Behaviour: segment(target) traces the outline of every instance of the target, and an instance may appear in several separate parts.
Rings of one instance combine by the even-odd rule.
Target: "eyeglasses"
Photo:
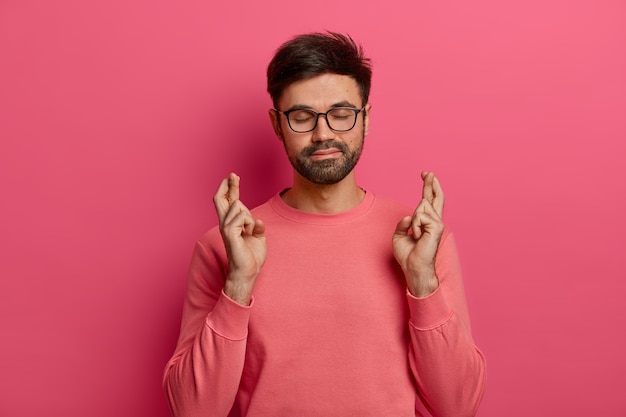
[[[328,125],[331,130],[339,132],[345,132],[354,128],[359,113],[364,111],[365,107],[359,109],[348,107],[337,107],[331,109],[324,113],[317,112],[313,110],[305,109],[295,109],[284,112],[274,109],[277,113],[282,114],[286,117],[289,126],[291,130],[297,133],[304,133],[312,131],[316,128],[320,116],[324,116]]]

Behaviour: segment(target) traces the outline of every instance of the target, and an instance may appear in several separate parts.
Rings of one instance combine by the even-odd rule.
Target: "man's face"
[[[368,115],[370,107],[369,103],[363,112],[358,113],[355,126],[351,130],[344,132],[333,131],[324,116],[320,116],[314,130],[304,133],[296,133],[290,128],[284,115],[270,111],[275,131],[283,141],[288,158],[298,174],[315,184],[334,184],[339,182],[352,172],[362,152],[364,136],[367,132],[369,119]],[[293,83],[285,89],[278,103],[278,110],[284,112],[295,109],[308,109],[323,113],[337,107],[350,107],[359,109],[363,107],[359,88],[355,80],[349,76],[333,74],[324,74],[311,78]]]

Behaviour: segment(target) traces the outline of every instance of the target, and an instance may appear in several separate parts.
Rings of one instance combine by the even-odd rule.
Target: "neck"
[[[294,186],[281,195],[286,204],[299,210],[315,213],[330,214],[337,213],[349,210],[355,207],[363,200],[365,193],[356,183],[354,172],[351,172],[348,176],[338,183],[334,184],[322,185],[312,183],[296,173],[294,175]]]

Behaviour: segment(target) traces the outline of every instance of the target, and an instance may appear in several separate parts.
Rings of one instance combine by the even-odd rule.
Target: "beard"
[[[298,155],[288,155],[290,161],[294,169],[302,176],[314,184],[323,185],[335,184],[343,180],[355,167],[362,153],[364,138],[362,138],[359,146],[351,151],[348,146],[342,142],[331,140],[316,143],[303,149]],[[320,161],[311,160],[310,156],[317,151],[332,148],[337,148],[343,155],[337,158],[320,160]]]

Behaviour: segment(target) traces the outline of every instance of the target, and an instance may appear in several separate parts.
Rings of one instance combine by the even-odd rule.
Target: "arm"
[[[244,365],[249,316],[253,301],[251,295],[255,280],[265,260],[266,252],[263,222],[253,218],[249,211],[239,200],[239,177],[233,174],[223,180],[214,198],[215,205],[219,220],[222,246],[216,234],[208,236],[214,240],[208,247],[199,242],[196,246],[190,267],[180,335],[176,351],[166,367],[164,378],[164,387],[174,416],[208,416],[223,417],[227,416],[235,400]]]
[[[462,282],[460,266],[453,237],[445,231],[442,221],[444,198],[438,179],[431,173],[423,172],[422,177],[424,183],[421,200],[413,215],[403,218],[398,224],[393,237],[394,254],[405,275],[408,291],[407,296],[410,312],[410,325],[411,343],[409,357],[410,365],[418,386],[418,394],[423,403],[435,417],[458,417],[475,415],[484,387],[484,359],[473,343]]]
[[[409,362],[418,386],[418,394],[422,402],[434,417],[452,417],[475,416],[482,397],[485,383],[485,360],[473,342],[461,275],[461,270],[453,235],[444,232],[437,256],[436,269],[439,280],[439,286],[433,293],[424,298],[417,298],[408,293],[407,297],[410,311],[410,321],[409,326],[411,341],[409,349]]]
[[[179,340],[174,354],[166,366],[163,384],[173,416],[208,416],[223,417],[227,416],[234,402],[243,369],[250,307],[244,307],[225,296],[218,285],[224,280],[224,264],[218,259],[218,255],[208,250],[198,241],[191,261]]]

